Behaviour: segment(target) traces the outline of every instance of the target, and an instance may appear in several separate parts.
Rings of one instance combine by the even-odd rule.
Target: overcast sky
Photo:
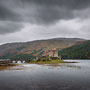
[[[20,42],[25,41],[30,41],[40,39],[54,38],[61,37],[68,37],[72,38],[75,37],[79,38],[90,39],[90,0],[0,0],[0,44],[20,41]]]

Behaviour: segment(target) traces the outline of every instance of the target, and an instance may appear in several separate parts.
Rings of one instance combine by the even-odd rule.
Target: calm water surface
[[[80,63],[71,63],[63,64],[53,65],[49,65],[45,64],[47,65],[30,64],[21,64],[20,66],[16,66],[2,71],[0,71],[0,90],[90,90],[90,60],[86,60],[80,61],[82,60],[77,60],[75,61]]]

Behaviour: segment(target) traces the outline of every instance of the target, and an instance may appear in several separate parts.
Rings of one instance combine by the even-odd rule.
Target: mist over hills
[[[10,55],[25,54],[29,54],[35,56],[42,55],[42,53],[43,53],[47,50],[51,48],[58,48],[62,50],[66,48],[70,47],[74,45],[80,44],[86,41],[85,39],[77,38],[55,38],[51,39],[39,40],[27,42],[13,43],[9,43],[1,45],[0,46],[0,55],[1,59],[3,57],[12,56]]]

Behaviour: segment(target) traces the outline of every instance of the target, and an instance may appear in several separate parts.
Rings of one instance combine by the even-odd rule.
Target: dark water
[[[79,60],[75,62],[80,62],[78,63],[71,63],[55,65],[44,65],[28,64],[23,64],[20,66],[16,66],[3,71],[0,71],[0,90],[90,90],[90,60],[85,60],[81,61]]]

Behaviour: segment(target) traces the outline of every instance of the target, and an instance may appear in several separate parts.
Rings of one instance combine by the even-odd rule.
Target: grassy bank
[[[11,68],[13,66],[0,66],[0,71],[1,71]]]
[[[0,66],[16,66],[18,64],[14,64],[6,61],[0,61]]]
[[[45,61],[41,60],[41,61],[36,60],[30,61],[27,63],[36,64],[52,64],[65,63],[76,63],[74,62],[69,62],[57,59],[58,60],[51,60]]]
[[[0,61],[0,71],[5,70],[14,66],[17,66],[19,64],[8,63],[4,63],[6,62],[2,63]]]
[[[17,66],[18,64],[6,63],[7,64],[3,63],[5,64],[0,64],[0,68],[2,66]]]

